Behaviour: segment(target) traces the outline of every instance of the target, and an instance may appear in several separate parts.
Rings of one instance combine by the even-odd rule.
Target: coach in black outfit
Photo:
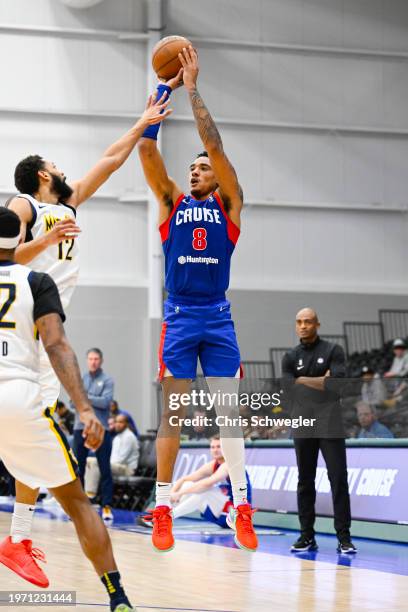
[[[301,535],[292,547],[292,551],[299,552],[310,550],[317,550],[314,527],[316,494],[315,481],[319,450],[321,451],[327,467],[331,487],[334,511],[334,524],[339,542],[337,551],[341,553],[355,553],[356,549],[351,541],[350,534],[351,517],[347,473],[345,438],[341,415],[340,393],[343,382],[338,379],[345,379],[345,355],[341,347],[321,339],[318,334],[320,324],[316,312],[309,308],[304,308],[296,315],[296,331],[301,343],[283,357],[282,366],[282,384],[284,391],[290,399],[293,417],[316,418],[314,428],[306,427],[293,430],[293,435],[299,474],[297,492],[299,520],[301,527]]]

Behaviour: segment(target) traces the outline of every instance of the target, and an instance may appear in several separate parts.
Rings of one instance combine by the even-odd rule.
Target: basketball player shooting
[[[49,409],[43,410],[39,380],[39,344],[35,330],[37,330],[57,376],[72,398],[84,426],[83,435],[88,448],[96,451],[102,442],[104,431],[89,402],[83,385],[76,357],[64,333],[63,322],[65,318],[58,290],[53,280],[46,274],[36,272],[15,262],[15,252],[20,240],[20,219],[14,212],[0,207],[0,329],[2,350],[0,360],[0,455],[8,471],[29,489],[36,490],[41,484],[50,490],[73,521],[83,550],[103,582],[110,599],[111,612],[129,612],[132,608],[125,594],[114,558],[111,543],[104,523],[91,506],[78,478],[77,467],[65,437],[50,413]],[[36,561],[45,560],[42,551],[32,547],[32,540],[25,536],[23,522],[16,534],[23,537],[16,542],[10,536],[0,544],[0,562],[29,582],[43,588],[48,587],[49,581]]]
[[[128,158],[147,126],[160,122],[171,112],[167,107],[168,101],[150,98],[145,111],[132,128],[108,148],[98,162],[81,179],[68,184],[65,174],[50,161],[44,160],[40,155],[32,155],[20,161],[15,170],[15,184],[19,193],[8,201],[6,206],[19,216],[24,243],[18,245],[15,252],[15,262],[26,265],[36,272],[48,273],[56,283],[64,310],[68,307],[77,282],[79,271],[79,251],[76,239],[81,231],[75,221],[77,208],[90,198]],[[10,534],[14,544],[30,537],[35,505],[39,490],[33,490],[16,480],[16,496]],[[41,400],[44,410],[49,409],[52,414],[60,394],[60,383],[51,365],[46,351],[40,342],[40,374]],[[103,518],[113,518],[108,505],[103,511]],[[95,397],[93,402],[103,402],[103,398]],[[105,436],[101,445],[108,443]],[[13,554],[9,547],[9,555]]]
[[[181,407],[176,411],[169,408],[170,395],[189,393],[199,359],[211,392],[226,397],[238,396],[240,371],[240,355],[229,305],[224,294],[229,286],[230,260],[240,233],[240,217],[243,204],[243,195],[235,171],[225,153],[219,132],[197,89],[197,80],[199,69],[197,52],[190,46],[178,55],[182,68],[176,76],[158,87],[157,98],[166,91],[168,95],[183,82],[188,94],[200,137],[205,149],[190,165],[190,194],[186,195],[168,175],[157,145],[158,125],[148,129],[138,144],[139,153],[147,181],[159,202],[159,226],[165,258],[166,288],[168,292],[159,353],[160,366],[159,377],[162,383],[164,407],[157,439],[157,463],[156,506],[152,513],[153,530],[152,539],[154,547],[161,552],[173,549],[171,498],[173,470],[180,444],[180,427],[170,425],[169,417],[176,415],[182,418],[184,413]],[[257,548],[257,539],[252,523],[252,510],[247,498],[247,485],[245,471],[245,451],[242,430],[238,427],[220,427],[222,452],[227,464],[232,486],[233,505],[229,514],[229,523],[236,531],[235,542],[242,548],[253,551]],[[238,417],[238,405],[232,402],[228,405],[217,405],[217,414]]]

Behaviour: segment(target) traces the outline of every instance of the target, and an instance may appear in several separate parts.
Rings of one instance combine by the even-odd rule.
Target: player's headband
[[[15,249],[18,245],[20,241],[20,234],[15,237],[1,237],[0,235],[0,249]]]

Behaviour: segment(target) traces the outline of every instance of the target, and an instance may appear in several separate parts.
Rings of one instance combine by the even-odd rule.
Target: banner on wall
[[[353,519],[361,520],[408,524],[408,498],[406,492],[406,486],[407,460],[408,453],[407,448],[376,448],[352,447],[347,449],[348,477]],[[296,492],[297,482],[297,470],[294,448],[246,448],[246,461],[253,488],[253,506],[260,510],[280,512],[297,512]],[[317,499],[316,504],[316,514],[323,516],[333,516],[330,486],[323,458],[319,456],[316,480]],[[194,471],[210,459],[208,448],[181,448],[179,454],[175,470],[175,479]]]

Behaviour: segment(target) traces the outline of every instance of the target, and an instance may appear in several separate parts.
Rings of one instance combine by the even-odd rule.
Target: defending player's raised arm
[[[172,111],[168,108],[169,100],[164,96],[160,99],[156,99],[151,96],[148,101],[145,111],[133,127],[117,141],[107,149],[102,157],[90,171],[81,179],[73,182],[71,186],[74,190],[72,195],[68,202],[72,206],[76,208],[92,196],[109,178],[112,174],[122,166],[134,149],[138,141],[147,127],[159,123],[165,119]]]
[[[19,217],[21,222],[21,234],[23,242],[17,248],[15,254],[15,262],[24,265],[30,262],[50,246],[60,243],[68,239],[72,239],[78,236],[81,231],[73,219],[65,219],[55,224],[53,228],[46,234],[25,243],[24,241],[27,231],[27,229],[32,221],[33,215],[30,204],[26,198],[17,196],[9,201],[6,205],[9,209],[14,211]]]
[[[243,205],[243,194],[235,170],[224,151],[221,137],[216,125],[197,88],[197,80],[199,69],[198,56],[194,48],[190,47],[178,55],[183,67],[183,80],[189,95],[190,101],[200,137],[207,152],[219,186],[219,190],[228,214],[237,226],[240,227],[240,215]]]

